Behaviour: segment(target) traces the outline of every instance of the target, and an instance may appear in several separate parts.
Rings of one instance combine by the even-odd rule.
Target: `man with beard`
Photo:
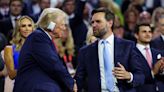
[[[92,25],[94,35],[99,38],[99,40],[92,44],[82,48],[79,53],[78,60],[79,66],[78,64],[77,71],[75,77],[78,88],[78,91],[80,91],[84,88],[84,84],[88,88],[87,92],[128,92],[135,92],[135,88],[144,82],[144,76],[142,72],[141,64],[137,61],[139,60],[138,55],[133,50],[134,46],[133,42],[117,38],[114,36],[112,31],[113,29],[114,19],[114,15],[112,12],[105,8],[99,8],[92,11],[91,25]]]
[[[164,81],[163,79],[164,75],[162,75],[162,73],[164,69],[164,58],[162,58],[160,52],[159,52],[156,50],[150,47],[150,42],[152,38],[152,32],[151,28],[149,24],[140,24],[136,26],[135,36],[137,40],[136,49],[135,47],[136,52],[140,55],[141,60],[139,61],[142,65],[144,71],[143,71],[145,76],[145,80],[144,85],[141,85],[143,86],[137,88],[137,92],[163,92],[164,90]]]

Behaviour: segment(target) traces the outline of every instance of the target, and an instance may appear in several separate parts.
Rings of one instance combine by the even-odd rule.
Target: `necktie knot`
[[[19,19],[16,17],[13,19],[16,21]]]
[[[150,49],[147,47],[145,47],[145,50],[148,51]]]
[[[102,44],[106,45],[104,44],[110,43],[106,40],[104,40],[103,39]]]

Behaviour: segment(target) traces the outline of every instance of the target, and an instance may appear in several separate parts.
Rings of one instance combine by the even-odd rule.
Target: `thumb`
[[[119,62],[117,63],[119,67],[125,70],[124,66]]]

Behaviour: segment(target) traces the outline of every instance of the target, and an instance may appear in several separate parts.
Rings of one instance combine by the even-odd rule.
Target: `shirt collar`
[[[22,15],[16,16],[11,15],[11,19],[14,20],[15,20],[15,18],[19,19],[21,16]]]
[[[48,32],[41,28],[47,35],[52,41],[52,38],[49,34]]]
[[[114,35],[112,33],[110,36],[105,39],[105,40],[109,42],[110,45],[112,45],[114,41]],[[101,39],[100,42],[101,44],[104,39]]]
[[[164,35],[161,35],[161,36],[164,42]]]
[[[136,47],[140,50],[141,50],[141,51],[145,49],[146,46],[148,49],[150,49],[150,45],[149,44],[145,46],[146,45],[144,45],[137,43]]]

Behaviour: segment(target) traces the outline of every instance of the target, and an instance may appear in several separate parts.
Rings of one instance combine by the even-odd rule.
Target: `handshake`
[[[76,80],[74,80],[73,92],[77,92],[78,90],[76,82]]]

